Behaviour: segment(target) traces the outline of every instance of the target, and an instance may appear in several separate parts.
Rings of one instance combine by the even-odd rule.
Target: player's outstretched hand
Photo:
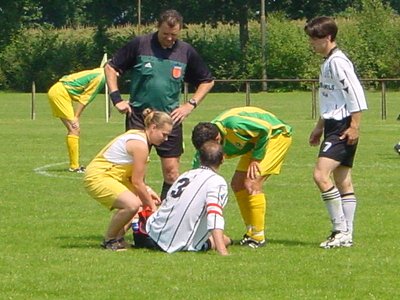
[[[160,205],[161,203],[161,199],[157,193],[152,189],[148,186],[147,185],[147,190],[150,195],[152,199],[155,203],[156,205]]]

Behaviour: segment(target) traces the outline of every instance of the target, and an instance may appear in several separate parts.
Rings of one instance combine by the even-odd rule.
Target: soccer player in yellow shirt
[[[67,129],[67,136],[66,140],[69,157],[69,172],[85,173],[85,167],[81,166],[79,162],[79,150],[80,128],[80,117],[83,111],[90,102],[93,101],[97,94],[104,88],[105,82],[104,68],[103,67],[83,71],[64,76],[48,90],[48,97],[52,112],[55,117],[59,118]]]
[[[246,226],[246,232],[239,244],[255,248],[264,246],[266,242],[265,233],[266,196],[263,190],[263,183],[271,174],[279,174],[284,159],[291,144],[292,128],[281,120],[271,113],[256,107],[240,107],[227,110],[210,122],[202,122],[196,125],[192,133],[192,142],[197,150],[208,140],[216,140],[222,143],[224,153],[226,158],[241,156],[231,182],[231,186],[237,200],[241,215]],[[195,158],[193,165],[197,166],[199,160]]]

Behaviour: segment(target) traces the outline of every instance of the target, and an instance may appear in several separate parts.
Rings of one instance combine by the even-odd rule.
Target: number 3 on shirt
[[[181,178],[177,183],[175,189],[171,191],[171,196],[174,198],[180,197],[183,192],[185,188],[190,182],[191,181],[187,178]]]

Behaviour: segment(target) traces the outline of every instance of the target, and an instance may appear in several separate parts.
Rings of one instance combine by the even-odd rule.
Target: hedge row
[[[21,30],[0,55],[0,90],[30,91],[33,80],[36,84],[37,91],[44,92],[61,76],[68,73],[98,66],[105,51],[110,55],[138,33],[135,25],[108,29],[104,32],[99,32],[92,28],[84,28],[55,30],[51,28],[29,29]],[[339,26],[338,44],[352,59],[361,78],[376,78],[399,77],[400,63],[400,18],[385,7],[375,7],[361,12],[346,11],[346,15],[336,18]],[[229,79],[262,78],[263,66],[262,62],[260,24],[252,21],[249,25],[250,39],[246,51],[242,52],[240,47],[238,26],[221,24],[215,28],[198,25],[190,25],[182,31],[182,39],[192,44],[201,54],[217,79]],[[304,21],[290,21],[278,15],[268,16],[265,54],[267,61],[266,68],[268,78],[317,78],[318,68],[321,58],[312,53],[306,36],[303,31]],[[270,89],[282,89],[305,88],[301,84],[275,83],[268,85]],[[225,85],[224,90],[233,90],[242,88],[238,85]],[[141,33],[154,31],[154,26],[142,27]],[[216,90],[223,88],[217,86]]]

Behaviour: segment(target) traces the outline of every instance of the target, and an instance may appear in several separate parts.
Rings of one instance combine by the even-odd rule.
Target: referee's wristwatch
[[[188,102],[190,104],[194,107],[194,110],[197,106],[197,104],[196,99],[195,101],[192,97]]]

